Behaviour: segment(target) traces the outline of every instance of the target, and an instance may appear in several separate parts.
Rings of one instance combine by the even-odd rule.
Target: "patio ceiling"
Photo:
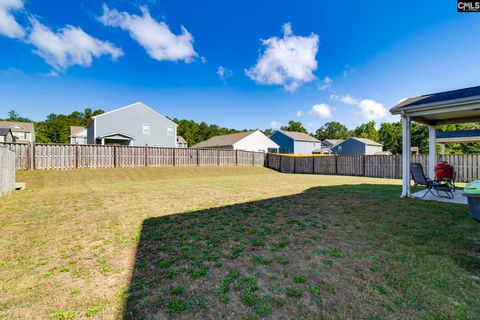
[[[410,117],[413,121],[429,125],[435,125],[455,123],[463,123],[480,121],[480,86],[468,88],[426,95],[405,99],[389,110],[393,114],[397,114]]]

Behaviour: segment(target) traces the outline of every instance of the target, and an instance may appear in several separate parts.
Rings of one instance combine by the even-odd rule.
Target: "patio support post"
[[[410,182],[410,155],[411,151],[410,142],[410,117],[402,114],[401,118],[402,122],[402,165],[402,182],[403,180],[402,188],[402,192],[401,197],[411,197]]]
[[[428,125],[429,135],[429,147],[428,168],[428,174],[429,178],[433,180],[435,178],[435,174],[434,169],[436,162],[436,127],[432,125]]]

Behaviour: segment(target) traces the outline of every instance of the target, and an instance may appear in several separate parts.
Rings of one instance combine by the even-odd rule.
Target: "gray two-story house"
[[[99,144],[103,145],[110,144],[137,146],[153,146],[176,147],[177,130],[177,126],[174,122],[143,103],[139,102],[120,108],[92,117],[87,127],[87,140],[88,144]]]

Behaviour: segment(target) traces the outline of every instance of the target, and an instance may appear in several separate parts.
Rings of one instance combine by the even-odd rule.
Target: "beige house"
[[[70,126],[70,143],[73,144],[87,144],[87,128],[79,126]]]
[[[35,135],[34,124],[31,122],[26,122],[4,121],[0,121],[0,128],[9,128],[11,131],[15,139],[15,142],[22,143],[35,143]]]

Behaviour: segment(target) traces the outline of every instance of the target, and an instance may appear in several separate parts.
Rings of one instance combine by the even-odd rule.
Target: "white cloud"
[[[273,129],[279,129],[281,127],[281,123],[277,121],[274,120],[270,122],[270,127]]]
[[[321,104],[316,104],[312,106],[311,110],[309,112],[310,115],[321,118],[330,118],[332,115],[334,110],[335,109],[330,106],[324,103],[319,103]]]
[[[300,110],[298,110],[297,113],[297,117],[299,118],[303,116],[304,114],[304,112]]]
[[[114,9],[109,9],[105,4],[103,7],[103,15],[98,19],[106,26],[118,27],[129,32],[130,36],[140,44],[147,52],[151,58],[161,61],[165,60],[170,61],[183,61],[188,63],[193,61],[198,56],[193,47],[194,38],[185,27],[181,26],[181,34],[177,35],[173,33],[165,22],[159,22],[152,18],[146,7],[140,7],[142,14],[141,16],[124,12],[120,12]]]
[[[25,35],[25,31],[23,27],[16,21],[12,13],[14,11],[18,11],[23,9],[23,0],[0,0],[0,34],[6,36],[10,38],[23,38]]]
[[[327,90],[325,89],[330,89],[333,83],[333,81],[330,77],[326,76],[321,82],[318,86],[318,89],[322,91]]]
[[[315,80],[314,72],[317,68],[316,54],[318,50],[319,36],[313,33],[308,36],[297,36],[293,34],[290,22],[283,25],[283,38],[279,38],[275,36],[261,41],[266,48],[260,56],[255,66],[245,71],[247,76],[258,83],[272,85],[279,85],[283,86],[285,90],[292,92],[305,83]]]
[[[233,73],[231,69],[226,68],[222,66],[219,66],[217,69],[216,73],[219,77],[221,79],[224,81],[225,81],[229,78],[233,76]]]
[[[360,109],[360,115],[367,120],[377,120],[383,118],[387,116],[387,110],[383,105],[383,104],[373,100],[369,99],[362,99],[358,105]]]
[[[331,100],[338,100],[346,104],[351,105],[358,105],[359,103],[358,101],[349,95],[338,95],[332,94],[330,97]]]
[[[330,99],[340,101],[344,103],[344,104],[356,106],[359,110],[359,115],[363,118],[367,120],[376,120],[388,117],[389,113],[382,103],[376,101],[371,99],[366,99],[358,100],[349,95],[331,95]]]
[[[86,33],[80,28],[68,25],[54,32],[40,22],[35,18],[30,19],[32,28],[28,37],[27,41],[36,48],[34,52],[42,58],[57,71],[62,71],[73,65],[87,66],[91,66],[93,59],[105,55],[110,56],[113,60],[123,55],[123,51],[119,48],[108,42],[99,40]]]

